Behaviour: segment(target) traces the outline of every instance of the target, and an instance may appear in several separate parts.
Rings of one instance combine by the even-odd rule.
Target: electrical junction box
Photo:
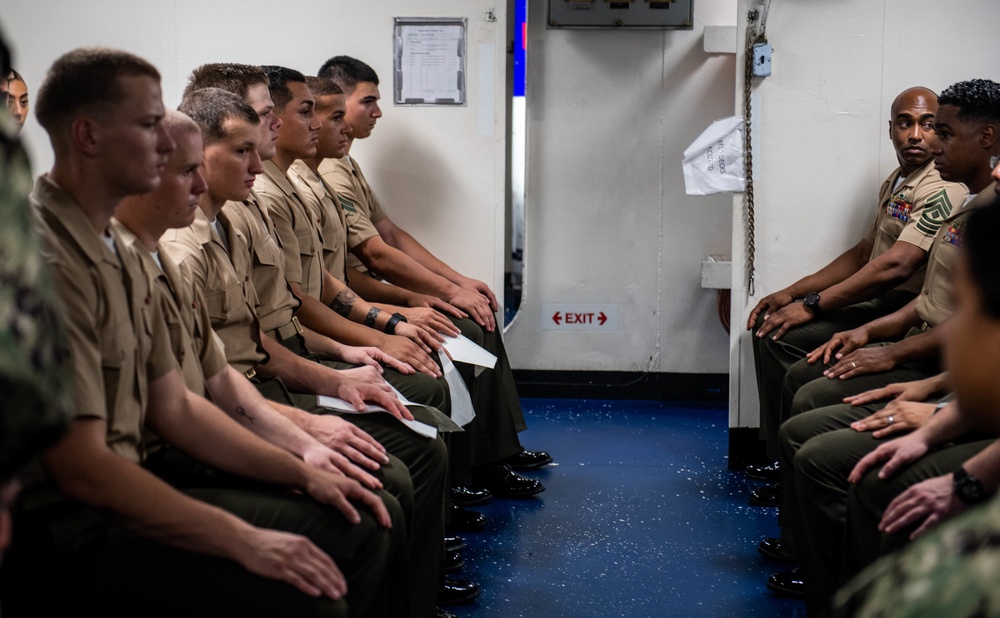
[[[766,77],[771,75],[771,46],[767,43],[756,43],[753,47],[753,76],[758,77]]]
[[[549,0],[547,28],[555,29],[693,29],[693,0]]]

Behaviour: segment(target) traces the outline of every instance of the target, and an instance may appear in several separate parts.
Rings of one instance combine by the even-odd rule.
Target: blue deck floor
[[[624,616],[805,616],[802,603],[773,597],[763,586],[767,574],[782,567],[766,561],[755,552],[755,544],[764,536],[777,534],[776,510],[747,506],[746,493],[755,484],[726,469],[727,421],[724,407],[631,401],[523,399],[529,430],[520,436],[526,448],[543,448],[552,452],[557,464],[534,473],[548,488],[536,498],[522,501],[497,500],[476,509],[491,517],[485,532],[464,534],[466,566],[453,576],[479,581],[484,591],[474,604],[449,608],[464,618],[511,617],[574,618]]]

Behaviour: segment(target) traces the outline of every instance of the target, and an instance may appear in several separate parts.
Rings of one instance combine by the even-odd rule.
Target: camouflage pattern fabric
[[[869,567],[841,589],[835,598],[836,615],[856,617],[916,617],[920,616],[957,618],[1000,615],[1000,504],[1000,499],[995,499],[958,517],[897,553],[885,557]]]
[[[40,241],[33,228],[28,196],[32,188],[32,178],[27,156],[16,135],[16,124],[4,108],[0,113],[0,482],[12,477],[40,450],[55,441],[66,429],[71,405],[68,347],[61,325],[58,302],[44,261],[40,252]]]

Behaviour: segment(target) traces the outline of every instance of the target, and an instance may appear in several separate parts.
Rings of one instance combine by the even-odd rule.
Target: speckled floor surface
[[[761,537],[777,533],[775,510],[746,505],[747,488],[757,485],[726,469],[727,425],[725,408],[656,402],[547,399],[523,399],[529,430],[520,436],[526,448],[543,448],[552,452],[557,464],[532,474],[543,481],[548,489],[536,498],[522,501],[496,500],[478,509],[492,520],[484,532],[466,534],[465,568],[453,576],[477,580],[484,590],[475,604],[448,608],[463,618],[511,617],[578,618],[689,616],[805,616],[802,603],[774,597],[763,587],[767,574],[782,567],[765,561],[754,549]]]

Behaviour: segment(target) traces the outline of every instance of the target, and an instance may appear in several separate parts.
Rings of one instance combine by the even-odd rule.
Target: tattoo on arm
[[[374,327],[377,316],[381,313],[380,309],[376,307],[372,307],[368,312],[364,320],[364,324],[369,327]]]
[[[237,407],[235,411],[238,416],[243,416],[248,420],[250,424],[253,424],[255,420],[254,417],[250,416],[242,407]]]
[[[348,288],[338,293],[333,300],[330,306],[335,312],[346,318],[349,316],[357,299],[356,294]]]

